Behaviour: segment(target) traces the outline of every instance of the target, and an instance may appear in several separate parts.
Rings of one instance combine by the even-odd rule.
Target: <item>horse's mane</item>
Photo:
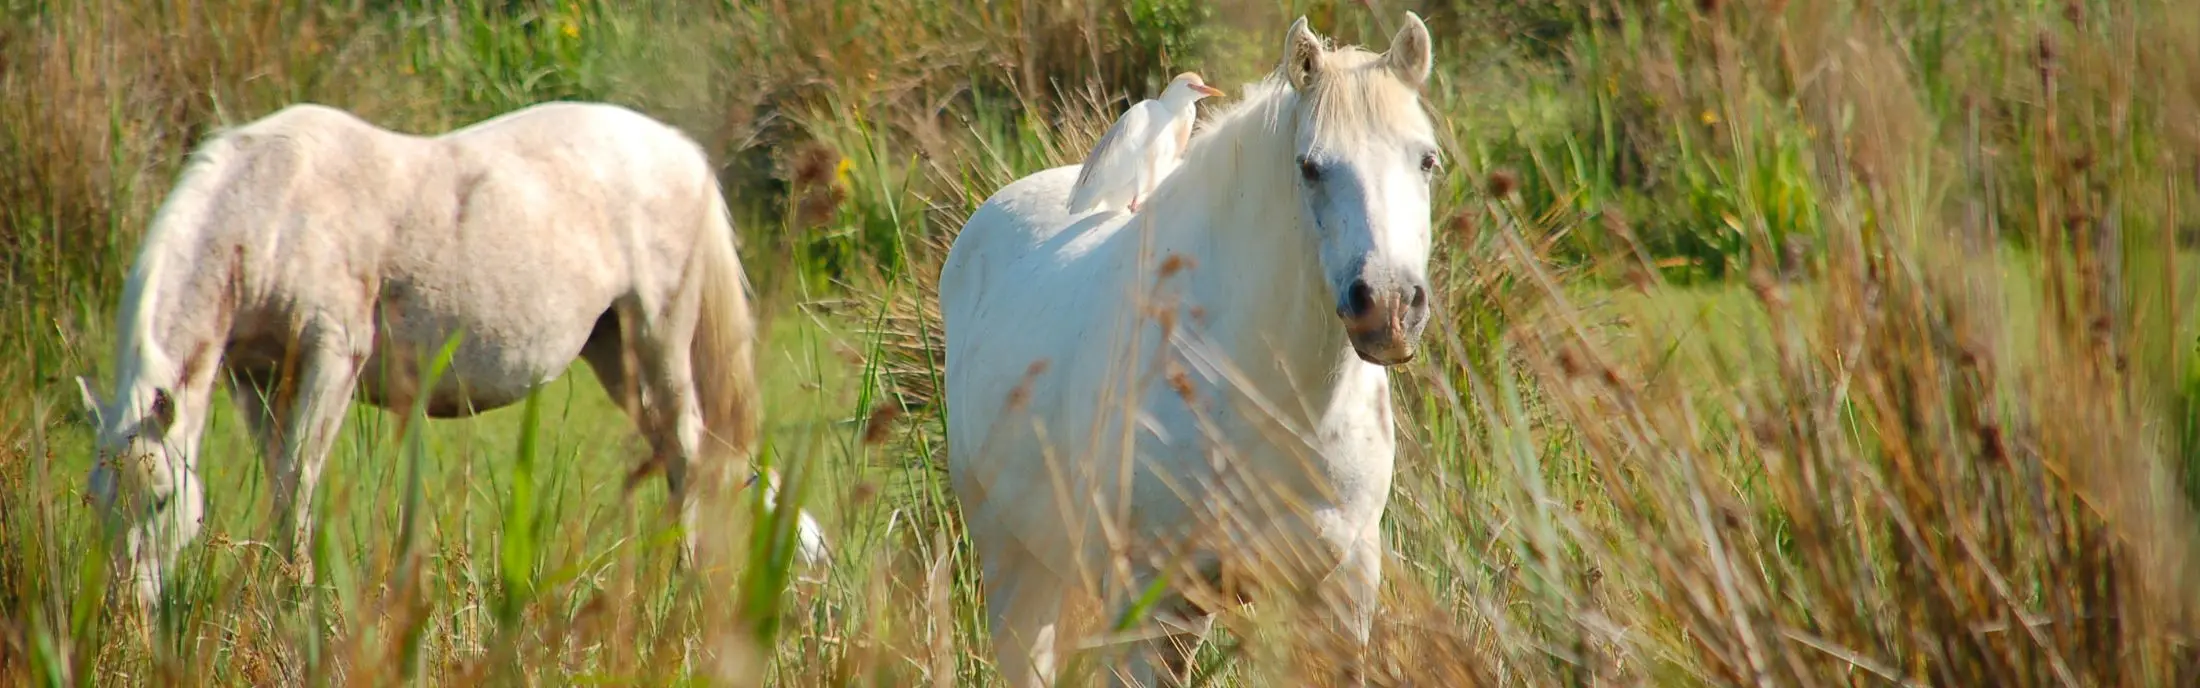
[[[172,255],[196,243],[206,210],[223,178],[231,146],[225,131],[195,151],[181,176],[182,181],[158,211],[142,239],[140,252],[127,276],[122,297],[118,305],[115,376],[117,395],[128,394],[127,384],[149,377],[168,385],[173,363],[151,338],[157,335],[155,324],[170,262],[181,257]]]
[[[1241,176],[1240,170],[1287,164],[1293,148],[1288,127],[1300,96],[1278,72],[1245,87],[1240,101],[1211,115],[1199,125],[1178,169],[1170,174],[1155,193],[1157,205],[1169,203],[1163,197],[1184,193],[1202,194],[1208,184]]]
[[[1339,145],[1353,145],[1357,138],[1383,129],[1382,124],[1425,112],[1415,89],[1397,79],[1384,65],[1381,56],[1350,45],[1325,51],[1322,73],[1303,92],[1292,87],[1280,68],[1242,89],[1243,96],[1236,104],[1213,113],[1201,123],[1177,170],[1155,191],[1156,203],[1167,203],[1160,198],[1183,193],[1199,193],[1218,180],[1243,178],[1245,170],[1295,170],[1292,126],[1301,102],[1311,103],[1316,136]],[[1293,174],[1259,176],[1289,182]]]

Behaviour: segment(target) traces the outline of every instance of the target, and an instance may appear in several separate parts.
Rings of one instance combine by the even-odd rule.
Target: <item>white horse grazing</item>
[[[306,564],[312,496],[326,455],[356,394],[387,409],[421,398],[433,417],[458,417],[515,403],[583,358],[647,435],[694,544],[695,490],[727,479],[724,466],[752,449],[758,430],[753,326],[729,216],[706,156],[678,131],[630,110],[608,105],[557,103],[528,108],[438,137],[391,133],[334,108],[297,105],[224,133],[202,146],[149,229],[120,303],[114,393],[102,404],[86,382],[82,391],[97,420],[100,461],[90,477],[90,492],[109,510],[123,497],[124,553],[136,577],[138,598],[151,607],[177,554],[199,531],[204,513],[197,454],[216,382],[226,378],[259,443],[293,559]],[[445,377],[423,391],[418,368],[455,333],[462,335]],[[803,515],[806,555],[823,554],[816,526]]]
[[[1187,652],[1210,625],[1214,607],[1179,593],[1190,583],[1228,578],[1272,590],[1317,593],[1348,647],[1364,647],[1372,623],[1382,550],[1379,524],[1390,488],[1395,444],[1387,367],[1412,360],[1427,315],[1431,179],[1440,167],[1435,131],[1418,98],[1432,64],[1427,28],[1410,13],[1387,54],[1327,46],[1300,20],[1290,28],[1279,71],[1197,137],[1179,168],[1136,213],[1066,214],[1063,200],[1079,170],[1066,166],[1034,174],[1002,188],[974,213],[953,245],[939,283],[945,329],[951,478],[978,554],[1000,670],[1014,686],[1049,683],[1064,652],[1090,639],[1080,619],[1102,614],[1110,624],[1127,606],[1106,607],[1102,599],[1137,597],[1159,580],[1170,590],[1156,607],[1166,630],[1149,631],[1120,679],[1150,682],[1158,657],[1180,681]]]

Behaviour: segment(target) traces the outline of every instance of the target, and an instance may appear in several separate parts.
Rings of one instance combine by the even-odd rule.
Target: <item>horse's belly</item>
[[[518,403],[535,389],[558,378],[578,356],[592,329],[594,317],[547,323],[532,336],[491,327],[468,328],[462,323],[425,324],[389,323],[379,347],[370,358],[361,384],[370,401],[387,408],[413,403],[446,342],[441,332],[461,332],[459,342],[441,376],[434,381],[425,400],[429,416],[443,418],[462,417]]]

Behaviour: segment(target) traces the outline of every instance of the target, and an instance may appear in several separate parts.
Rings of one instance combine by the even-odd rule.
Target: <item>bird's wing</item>
[[[1069,207],[1072,212],[1083,212],[1090,209],[1105,192],[1120,185],[1140,162],[1142,150],[1150,145],[1151,113],[1144,102],[1127,110],[1094,146],[1086,157],[1072,190]]]
[[[1187,152],[1189,141],[1195,125],[1196,115],[1191,113],[1187,113],[1177,118],[1173,127],[1176,138],[1176,144],[1171,157],[1180,158]]]
[[[1177,167],[1188,147],[1188,143],[1195,121],[1192,115],[1172,113],[1156,135],[1144,158],[1153,186],[1157,187],[1162,179],[1170,174]]]

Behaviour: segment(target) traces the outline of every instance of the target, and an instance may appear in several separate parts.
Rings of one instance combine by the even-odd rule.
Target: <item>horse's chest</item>
[[[1151,402],[1141,424],[1138,454],[1149,469],[1138,471],[1133,488],[1143,530],[1157,534],[1211,521],[1233,522],[1274,535],[1313,540],[1315,548],[1330,542],[1341,548],[1355,540],[1380,517],[1390,490],[1396,446],[1387,407],[1387,383],[1379,394],[1370,390],[1365,410],[1330,414],[1286,424],[1245,404],[1206,404],[1196,413],[1174,392]]]

